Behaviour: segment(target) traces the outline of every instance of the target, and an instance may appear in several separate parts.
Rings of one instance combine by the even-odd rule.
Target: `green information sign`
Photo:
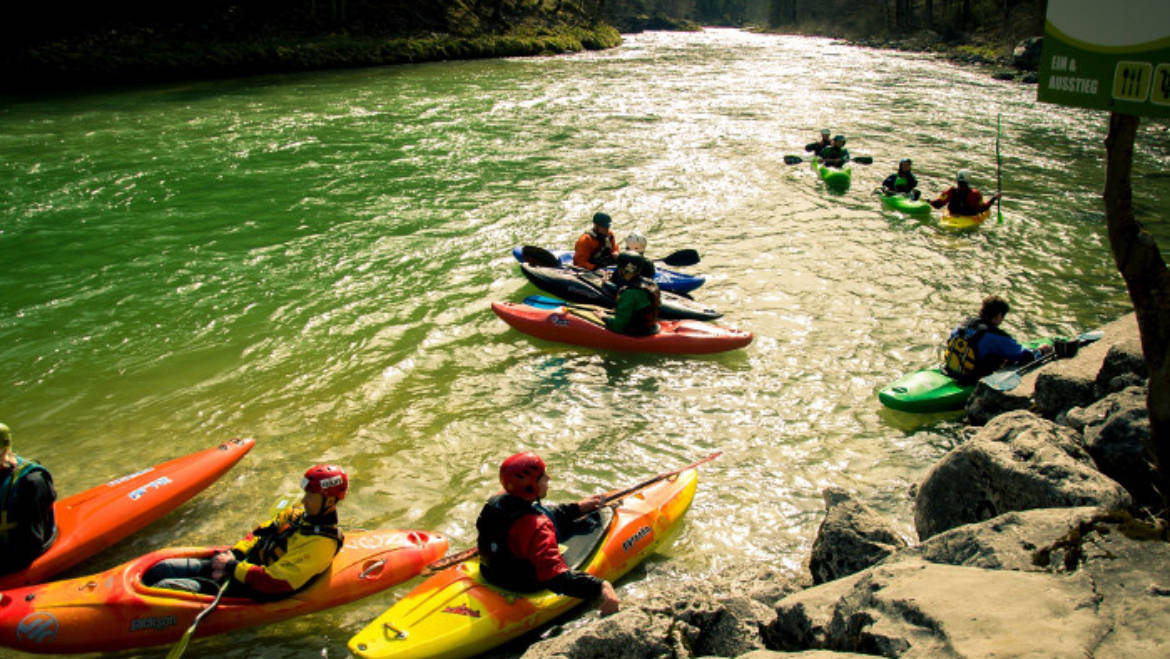
[[[1139,116],[1170,117],[1170,0],[1049,0],[1037,96],[1040,101],[1072,106],[1099,109]]]

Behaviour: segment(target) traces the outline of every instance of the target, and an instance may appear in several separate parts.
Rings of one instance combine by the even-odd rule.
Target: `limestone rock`
[[[1013,51],[1012,60],[1013,65],[1018,69],[1024,71],[1037,71],[1040,65],[1042,48],[1043,41],[1043,37],[1030,37],[1023,40],[1016,45]]]
[[[1038,553],[1045,547],[1050,546],[1070,530],[1088,522],[1100,509],[1091,507],[1038,509],[1006,513],[981,523],[963,525],[933,536],[918,547],[906,550],[906,554],[915,554],[928,562],[989,569],[1027,571],[1047,571],[1055,565],[1063,565],[1064,553],[1050,551],[1040,560]]]
[[[1086,408],[1076,408],[1068,414],[1070,425],[1082,424],[1085,444],[1100,470],[1123,485],[1139,505],[1156,506],[1160,504],[1160,498],[1153,486],[1155,474],[1147,448],[1150,438],[1150,426],[1145,387],[1130,387],[1122,391],[1109,395]]]
[[[915,525],[921,541],[960,525],[985,520],[1013,510],[1080,506],[1129,507],[1131,498],[1121,485],[1096,470],[1089,456],[1080,445],[1075,431],[1040,418],[1028,412],[1016,411],[996,417],[970,440],[955,448],[931,468],[918,492],[916,500]]]
[[[813,544],[809,567],[815,584],[831,581],[874,565],[899,548],[906,546],[906,542],[900,537],[890,524],[872,510],[841,489],[831,488],[824,491],[827,513]]]

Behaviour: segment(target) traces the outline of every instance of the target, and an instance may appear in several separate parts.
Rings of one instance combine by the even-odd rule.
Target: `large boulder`
[[[1022,71],[1037,71],[1041,62],[1041,55],[1042,51],[1043,37],[1030,37],[1023,40],[1016,45],[1013,51],[1012,60],[1013,66]]]
[[[1132,496],[1138,505],[1152,507],[1161,504],[1161,498],[1153,486],[1156,476],[1148,450],[1150,439],[1150,426],[1145,387],[1134,386],[1105,397],[1086,408],[1075,408],[1067,413],[1067,422],[1071,427],[1083,430],[1086,448],[1102,472],[1122,484]]]
[[[1001,570],[1032,571],[1046,571],[1064,564],[1066,555],[1058,551],[1050,551],[1040,556],[1041,548],[1052,545],[1056,539],[1063,537],[1072,529],[1080,527],[1099,513],[1101,509],[1090,507],[1056,508],[1009,512],[981,523],[963,525],[935,535],[917,547],[905,550],[902,555],[915,555],[933,563]]]
[[[921,541],[959,525],[986,520],[1012,510],[1082,506],[1129,507],[1131,497],[1120,484],[1097,471],[1090,456],[1081,446],[1079,434],[1067,427],[1059,426],[1024,410],[1000,415],[942,458],[928,473],[916,496],[915,525]]]
[[[1128,386],[1139,384],[1148,378],[1148,369],[1142,352],[1139,338],[1133,337],[1114,344],[1109,347],[1096,380],[1098,395],[1102,396],[1120,391]]]
[[[823,492],[827,513],[814,541],[809,565],[814,584],[824,583],[860,571],[877,563],[898,549],[908,545],[886,520],[842,489],[829,487]]]

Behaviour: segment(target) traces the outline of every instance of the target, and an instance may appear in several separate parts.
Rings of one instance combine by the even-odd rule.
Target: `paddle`
[[[605,494],[602,499],[603,506],[647,487],[655,483],[672,477],[711,461],[719,457],[723,451],[716,451],[707,457],[679,469],[659,474],[636,485],[619,491]],[[456,554],[442,558],[428,565],[422,572],[424,577],[469,559],[478,555],[478,547],[473,547]]]
[[[857,156],[850,159],[850,162],[866,165],[873,164],[873,156]],[[792,165],[798,164],[805,161],[802,157],[794,155],[785,155],[783,157],[785,164]]]
[[[580,309],[598,313],[610,313],[611,310],[600,306],[569,302],[555,298],[538,295],[527,296],[523,301],[525,305],[545,309],[554,309],[564,307],[572,309]]]
[[[559,268],[564,266],[555,255],[548,250],[539,247],[526,245],[521,248],[521,256],[526,264],[543,267]],[[673,267],[698,265],[701,259],[696,249],[687,248],[675,251],[660,259],[652,259]]]
[[[185,651],[197,627],[203,619],[213,611],[219,604],[231,581],[230,575],[226,575],[223,583],[220,587],[216,596],[213,601],[194,618],[193,622],[173,648],[166,654],[166,659],[179,659]]]
[[[999,391],[1009,391],[1019,385],[1023,375],[1036,369],[1045,364],[1058,358],[1058,354],[1054,351],[1036,360],[1015,369],[1002,370],[987,376],[981,380],[986,386]],[[1103,338],[1103,331],[1094,331],[1081,334],[1075,340],[1078,346],[1083,346]]]
[[[997,118],[996,154],[997,162],[997,196],[1001,193],[1002,184],[1001,167],[1000,146],[1001,124],[1001,113],[997,113]],[[997,224],[1003,224],[1002,207],[1002,202],[1001,198],[997,198]]]

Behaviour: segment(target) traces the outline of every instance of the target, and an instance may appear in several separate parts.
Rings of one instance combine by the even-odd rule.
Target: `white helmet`
[[[956,178],[956,182],[961,183],[970,183],[970,177],[969,173],[966,169],[962,169],[958,171]]]
[[[647,246],[647,239],[636,231],[629,234],[625,239],[626,249],[640,253],[644,252]]]

